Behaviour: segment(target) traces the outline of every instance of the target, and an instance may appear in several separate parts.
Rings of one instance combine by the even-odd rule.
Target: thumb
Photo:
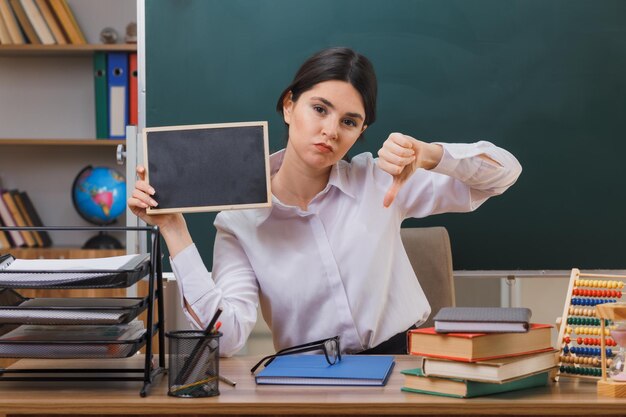
[[[383,207],[387,208],[391,205],[399,191],[403,181],[398,178],[399,177],[394,176],[393,181],[384,198],[383,203]]]

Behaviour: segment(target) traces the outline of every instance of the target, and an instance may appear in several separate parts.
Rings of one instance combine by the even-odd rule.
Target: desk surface
[[[597,396],[595,382],[570,379],[563,379],[546,387],[464,400],[428,395],[405,393],[400,390],[404,380],[400,370],[417,367],[416,357],[400,356],[386,387],[320,387],[298,386],[257,386],[248,371],[258,358],[242,357],[222,359],[220,363],[221,373],[238,382],[236,388],[220,383],[220,396],[210,398],[184,399],[167,396],[167,376],[159,376],[146,398],[140,398],[141,382],[22,382],[0,381],[0,415],[25,414],[173,414],[316,415],[465,415],[474,414],[489,415],[617,415],[626,413],[626,400]],[[64,366],[79,367],[83,361],[48,361],[22,360],[13,366],[20,368],[40,367],[44,363],[58,367]],[[142,356],[123,360],[107,360],[101,362],[114,367],[129,366],[141,367]]]

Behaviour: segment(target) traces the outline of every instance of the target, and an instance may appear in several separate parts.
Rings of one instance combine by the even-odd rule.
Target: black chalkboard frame
[[[258,122],[240,122],[151,127],[142,129],[143,150],[146,173],[146,181],[158,192],[153,196],[159,203],[159,207],[146,209],[148,214],[213,212],[224,210],[271,207],[271,192],[269,158],[268,124],[265,120]],[[238,193],[234,191],[240,186]],[[229,156],[224,156],[224,150]]]

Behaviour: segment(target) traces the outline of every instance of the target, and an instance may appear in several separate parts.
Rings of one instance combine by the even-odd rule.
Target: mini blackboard
[[[144,150],[144,159],[147,171],[146,180],[156,191],[154,198],[158,203],[158,208],[148,208],[147,213],[152,214],[183,212],[204,212],[240,208],[270,207],[271,203],[267,122],[243,122],[237,123],[190,125],[145,128],[143,132]]]

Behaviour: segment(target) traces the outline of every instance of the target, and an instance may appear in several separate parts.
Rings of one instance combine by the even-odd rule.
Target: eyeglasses
[[[316,341],[283,349],[272,355],[269,355],[263,358],[255,365],[251,369],[251,373],[254,373],[261,365],[268,366],[276,357],[318,350],[323,350],[326,359],[330,366],[341,360],[340,345],[340,336],[335,336],[335,337]]]

